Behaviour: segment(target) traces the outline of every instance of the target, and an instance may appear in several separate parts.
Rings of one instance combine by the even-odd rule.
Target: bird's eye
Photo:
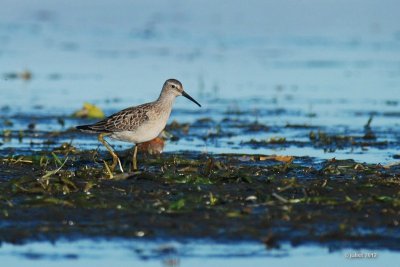
[[[171,87],[175,89],[177,87],[175,85],[171,85]]]

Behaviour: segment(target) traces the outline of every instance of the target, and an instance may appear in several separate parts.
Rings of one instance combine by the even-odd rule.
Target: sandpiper
[[[111,170],[113,171],[120,160],[112,148],[104,139],[106,136],[116,140],[133,143],[135,144],[132,162],[133,166],[133,170],[137,170],[137,144],[149,141],[157,137],[164,129],[169,118],[175,98],[182,95],[201,107],[201,105],[188,94],[184,90],[181,82],[175,79],[168,79],[163,86],[159,97],[156,101],[132,107],[122,110],[95,124],[78,126],[76,128],[84,132],[94,133],[99,134],[98,139],[107,149],[110,153],[113,159]]]

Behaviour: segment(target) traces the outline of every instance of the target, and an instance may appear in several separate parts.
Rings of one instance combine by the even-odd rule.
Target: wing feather
[[[103,120],[91,125],[86,126],[90,129],[97,132],[110,132],[131,131],[135,131],[138,127],[144,123],[149,120],[148,113],[151,102],[146,104],[141,105],[134,107],[128,108],[114,114]]]

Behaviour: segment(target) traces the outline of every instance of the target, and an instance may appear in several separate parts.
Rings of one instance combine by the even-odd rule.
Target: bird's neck
[[[172,106],[175,100],[176,96],[173,94],[167,93],[162,91],[158,99],[157,100],[158,103],[165,105]]]

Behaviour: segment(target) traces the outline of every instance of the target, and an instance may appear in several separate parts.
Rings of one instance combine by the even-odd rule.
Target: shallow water
[[[362,161],[386,163],[391,162],[399,146],[399,106],[398,89],[400,85],[400,28],[394,27],[393,7],[398,5],[395,1],[388,1],[372,19],[366,15],[355,18],[347,30],[334,20],[329,31],[315,25],[308,29],[300,28],[289,20],[273,29],[267,22],[280,19],[278,15],[268,10],[272,4],[260,4],[261,12],[255,3],[241,10],[241,20],[236,20],[231,17],[239,11],[238,6],[213,3],[210,10],[178,1],[169,6],[161,2],[156,5],[139,2],[135,4],[123,0],[120,7],[101,2],[96,5],[84,5],[84,9],[76,9],[73,3],[54,3],[42,0],[43,6],[25,1],[23,5],[14,5],[9,1],[0,21],[0,58],[2,62],[0,73],[3,77],[0,90],[2,117],[10,118],[15,127],[2,126],[2,129],[26,129],[29,123],[37,122],[37,130],[46,131],[61,130],[53,118],[70,115],[86,101],[97,104],[109,114],[123,108],[156,99],[164,79],[172,77],[181,79],[187,91],[204,105],[200,109],[185,99],[178,99],[172,118],[180,122],[193,122],[200,118],[211,117],[216,123],[198,129],[196,135],[203,136],[214,132],[223,119],[235,119],[250,123],[256,121],[276,130],[247,133],[223,124],[221,131],[230,132],[230,136],[218,136],[212,141],[185,139],[167,146],[166,151],[191,150],[206,152],[262,153],[267,154],[275,153],[302,156],[308,155],[324,158],[351,158]],[[359,135],[371,114],[375,116],[371,125],[379,140],[392,142],[389,147],[377,149],[373,147],[367,151],[349,147],[330,153],[310,147],[304,148],[293,145],[277,150],[269,148],[254,148],[240,144],[254,139],[266,140],[272,137],[284,137],[292,142],[308,139],[309,130],[283,128],[287,124],[307,124],[336,135]],[[28,70],[32,73],[32,80],[13,79],[11,74]],[[14,147],[29,150],[30,143],[11,142],[4,144],[3,148]],[[350,21],[354,14],[348,11],[341,14],[343,21]],[[323,6],[313,2],[328,18],[333,15]],[[82,123],[73,120],[65,122],[67,128]],[[289,1],[284,1],[272,10],[290,6]],[[264,19],[254,19],[251,14],[265,13]],[[74,143],[80,144],[89,142],[75,136]],[[293,17],[309,22],[305,15],[301,13]],[[362,5],[368,10],[375,5],[372,1]],[[97,148],[96,141],[89,143],[85,148]],[[340,9],[343,3],[339,1],[335,8]],[[381,16],[382,9],[386,10],[385,17]],[[222,8],[224,13],[217,16]]]
[[[42,242],[36,242],[23,245],[15,245],[5,244],[1,246],[0,254],[3,264],[10,266],[18,264],[29,264],[29,266],[71,266],[86,266],[90,265],[103,266],[117,265],[122,266],[208,266],[219,266],[229,261],[229,266],[263,266],[267,265],[290,266],[297,265],[318,266],[322,265],[327,266],[388,266],[400,259],[400,254],[384,250],[380,251],[344,249],[331,251],[327,248],[309,246],[294,248],[286,245],[278,250],[267,250],[261,244],[241,242],[232,245],[220,243],[207,242],[177,242],[153,241],[99,240],[95,242],[91,240],[81,240],[72,242],[58,241],[54,243]],[[360,258],[362,254],[366,258]]]

